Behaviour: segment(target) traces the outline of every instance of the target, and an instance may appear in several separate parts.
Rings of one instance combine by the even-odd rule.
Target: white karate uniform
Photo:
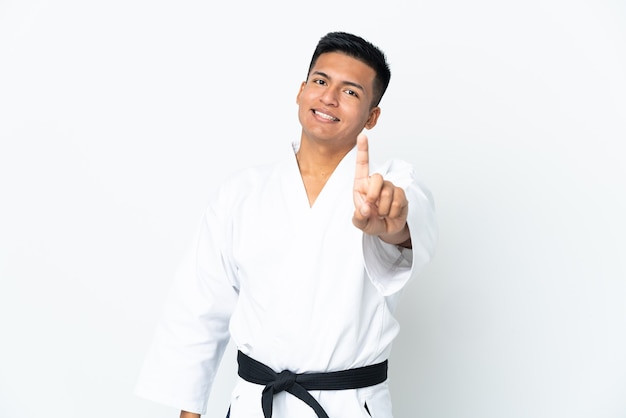
[[[412,250],[400,248],[363,233],[351,224],[354,209],[353,194],[356,147],[340,162],[311,208],[293,150],[278,163],[247,169],[233,176],[218,189],[205,213],[195,245],[179,271],[136,386],[136,395],[191,412],[205,413],[209,392],[225,348],[231,337],[239,350],[277,371],[289,370],[295,373],[337,371],[379,363],[387,359],[399,327],[393,315],[400,289],[432,258],[437,236],[433,202],[428,190],[419,183],[411,166],[396,159],[376,169],[385,179],[404,189],[409,202],[408,223],[412,240]],[[369,417],[365,404],[374,418],[392,418],[387,382],[369,388],[340,391],[310,391],[331,417]],[[261,401],[262,386],[239,379],[231,397],[231,418],[262,418]],[[290,394],[283,392],[274,397],[273,418],[316,418],[310,407]]]

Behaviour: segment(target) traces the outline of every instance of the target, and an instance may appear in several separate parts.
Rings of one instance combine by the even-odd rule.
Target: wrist
[[[391,234],[382,234],[378,235],[379,239],[389,244],[396,245],[405,248],[412,248],[411,243],[411,238],[409,229],[406,223],[404,227],[401,231]]]

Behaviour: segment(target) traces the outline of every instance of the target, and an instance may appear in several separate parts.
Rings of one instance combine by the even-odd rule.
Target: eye
[[[346,89],[345,92],[346,93],[349,95],[356,97],[359,97],[356,91],[350,89]]]
[[[325,85],[327,84],[325,80],[320,79],[317,79],[313,80],[313,83],[320,85]]]

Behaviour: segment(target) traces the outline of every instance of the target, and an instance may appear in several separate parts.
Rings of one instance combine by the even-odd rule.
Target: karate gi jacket
[[[404,249],[363,233],[352,224],[356,147],[346,155],[334,171],[314,203],[310,206],[294,153],[295,144],[286,157],[276,163],[249,168],[236,173],[219,187],[204,214],[196,240],[177,275],[138,380],[135,393],[142,397],[188,411],[205,414],[212,384],[226,346],[231,337],[239,350],[277,371],[289,370],[295,373],[337,371],[379,363],[387,359],[399,326],[393,315],[401,289],[432,259],[437,237],[434,204],[430,192],[416,177],[413,167],[400,159],[390,161],[375,169],[387,180],[404,189],[409,202],[408,221],[413,249]],[[392,418],[391,403],[386,382],[369,388],[339,391],[311,391],[331,418]],[[262,386],[239,379],[231,397],[231,418],[262,418],[261,401]],[[274,397],[273,418],[316,418],[313,410],[294,396],[283,392]],[[224,416],[226,411],[210,411],[210,416]]]

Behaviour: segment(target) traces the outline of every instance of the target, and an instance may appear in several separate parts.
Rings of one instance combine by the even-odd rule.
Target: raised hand
[[[379,236],[384,242],[410,247],[410,236],[407,225],[408,203],[404,190],[385,180],[380,174],[376,173],[370,176],[369,171],[369,159],[368,140],[365,134],[361,133],[357,138],[357,146],[356,167],[353,192],[355,209],[353,217],[353,224],[367,234]]]

